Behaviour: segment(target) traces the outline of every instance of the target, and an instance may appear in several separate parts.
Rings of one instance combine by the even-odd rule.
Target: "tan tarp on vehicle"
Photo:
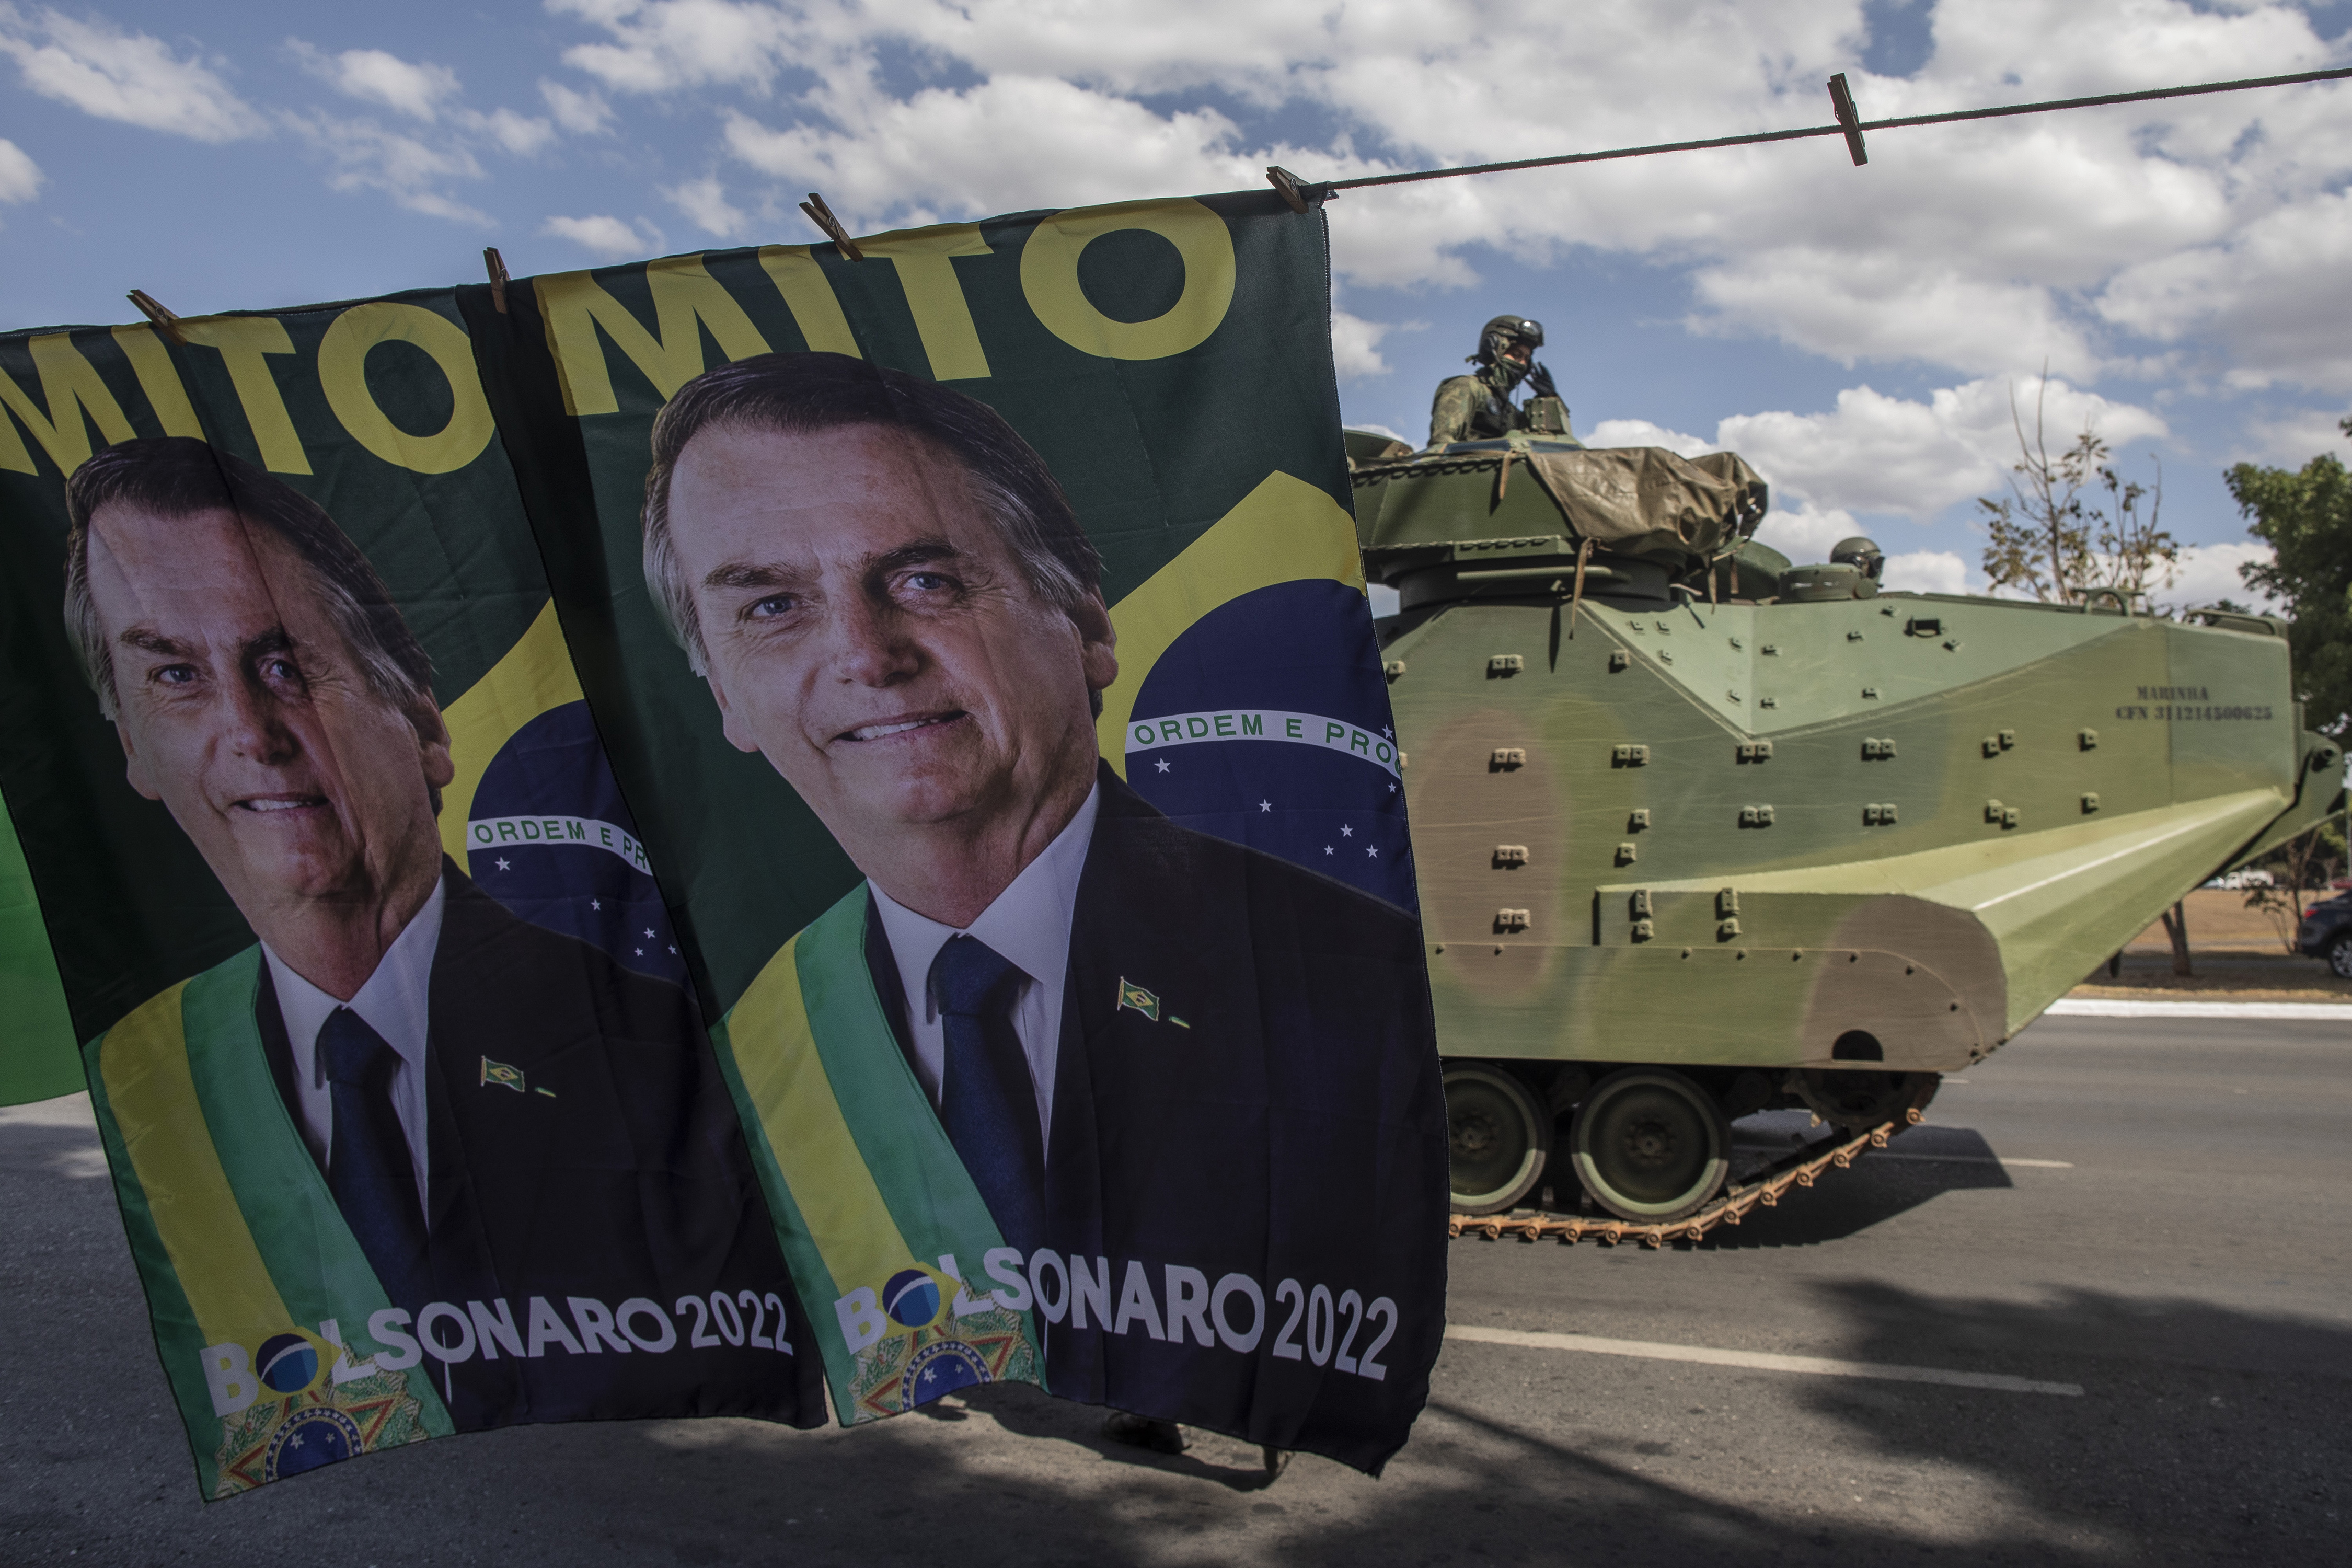
[[[1615,448],[1531,453],[1524,457],[1565,519],[1570,535],[1631,554],[1682,551],[1711,554],[1734,536],[1748,517],[1760,517],[1769,501],[1766,482],[1737,454],[1716,451],[1689,460],[1663,448]]]

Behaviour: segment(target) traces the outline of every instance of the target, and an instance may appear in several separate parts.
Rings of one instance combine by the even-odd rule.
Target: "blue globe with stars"
[[[1237,597],[1196,621],[1156,662],[1139,689],[1125,736],[1128,782],[1153,805],[1184,826],[1241,843],[1336,879],[1412,912],[1417,910],[1399,755],[1378,643],[1363,594],[1334,580],[1311,580],[1269,585]]]
[[[467,872],[478,886],[526,921],[590,942],[629,969],[684,985],[688,973],[668,914],[584,700],[552,708],[524,725],[500,749],[478,786],[467,825]]]
[[[993,1382],[987,1362],[974,1347],[954,1339],[934,1341],[914,1352],[903,1374],[904,1403],[910,1407],[925,1404],[960,1389]]]
[[[275,1481],[344,1460],[363,1450],[364,1440],[356,1421],[345,1412],[327,1405],[311,1405],[291,1412],[275,1430],[263,1455],[264,1481]]]

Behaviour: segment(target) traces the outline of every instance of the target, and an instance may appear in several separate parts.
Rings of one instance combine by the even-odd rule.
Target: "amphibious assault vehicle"
[[[1769,500],[1764,481],[1735,455],[1598,449],[1524,434],[1414,453],[1386,437],[1349,432],[1358,529],[1367,576],[1401,595],[1380,630],[1402,749],[1452,1131],[1455,1226],[1660,1241],[1699,1235],[1916,1121],[1940,1079],[1996,1050],[2192,887],[2343,809],[2340,748],[2302,726],[2280,620],[2214,610],[2159,618],[2112,590],[2070,605],[1883,591],[1877,547],[1850,540],[1827,564],[1796,564],[1752,539]],[[1736,1172],[1729,1123],[1759,1110],[1801,1108],[1836,1130],[1757,1173]],[[1519,1212],[1543,1184],[1573,1218]]]

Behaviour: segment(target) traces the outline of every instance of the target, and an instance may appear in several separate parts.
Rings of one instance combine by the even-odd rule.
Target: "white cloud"
[[[1609,448],[1630,447],[1662,447],[1689,458],[1717,449],[1711,440],[1677,432],[1641,419],[1611,419],[1601,421],[1581,437],[1588,447]]]
[[[305,69],[351,98],[378,104],[427,123],[436,120],[442,101],[459,92],[458,78],[452,68],[430,63],[406,61],[381,49],[351,49],[331,57],[300,39],[288,39],[287,49]]]
[[[2018,346],[2037,344],[2060,374],[2095,374],[2100,357],[2083,331],[2063,319],[2058,303],[2044,286],[1968,277],[1957,268],[1937,268],[1923,278],[1919,257],[1904,249],[1834,256],[1808,247],[1790,247],[1699,269],[1694,279],[1698,296],[1710,310],[1694,314],[1686,323],[1696,330],[1725,334],[1766,328],[1781,341],[1852,366],[1860,360],[1916,358],[1972,372],[1995,370],[2013,362]]]
[[[715,174],[664,189],[662,195],[704,231],[722,239],[733,239],[743,232],[749,221],[749,214],[727,201],[721,180]]]
[[[1381,339],[1394,329],[1394,324],[1369,321],[1335,308],[1331,319],[1332,347],[1338,379],[1342,382],[1386,374],[1391,368],[1377,349]]]
[[[28,19],[12,7],[0,6],[0,51],[16,60],[27,89],[95,116],[217,144],[265,133],[267,121],[233,92],[211,67],[198,58],[180,58],[161,40],[145,34],[124,33],[100,17],[80,22],[47,8]]]
[[[716,0],[547,0],[547,9],[558,15],[571,15],[604,30],[613,42],[578,45],[564,51],[563,61],[622,92],[657,93],[689,88],[744,85],[764,89],[775,75],[794,29],[793,19],[775,6]]]
[[[425,215],[484,226],[492,222],[488,215],[447,194],[451,181],[481,179],[483,172],[476,158],[462,147],[431,145],[410,135],[386,130],[369,120],[344,121],[316,111],[286,117],[288,123],[335,166],[328,184],[341,191],[370,189],[384,193],[402,207]]]
[[[2256,388],[2284,380],[2334,392],[2352,391],[2352,318],[2337,309],[2314,309],[2314,302],[2338,295],[2352,268],[2352,192],[2338,191],[2286,205],[2258,217],[2217,245],[2185,250],[2126,269],[2109,282],[2097,304],[2104,317],[2168,343],[2201,331],[2231,343],[2230,384]]]
[[[2299,469],[2323,453],[2347,458],[2347,437],[2339,423],[2343,416],[2339,410],[2287,410],[2263,413],[2251,422],[2252,444],[2232,455],[2232,460],[2245,460],[2266,466]]]
[[[1807,503],[1791,511],[1776,504],[1754,535],[1758,542],[1780,552],[1797,563],[1826,562],[1833,546],[1839,542],[1865,532],[1852,514],[1841,509],[1822,509]]]
[[[1870,117],[2319,67],[2345,56],[2296,5],[2256,0],[1941,0],[1926,63],[1900,79],[1853,69],[1863,0],[1583,0],[1569,29],[1546,0],[1357,0],[1344,8],[1244,1],[898,0],[885,10],[843,0],[544,0],[584,36],[563,58],[603,89],[719,112],[727,156],[878,226],[1045,205],[1259,185],[1267,162],[1329,177],[1820,122],[1826,75],[1845,69]],[[1335,267],[1344,281],[1418,289],[1469,287],[1480,244],[1540,267],[1575,247],[1676,268],[1691,279],[1695,331],[1769,338],[1850,364],[1924,362],[1979,378],[2043,363],[2079,386],[2114,371],[2168,375],[2172,360],[2229,363],[2244,384],[2352,385],[2352,319],[2322,305],[2352,252],[2352,93],[2324,85],[1878,135],[1864,170],[1828,140],[1350,193],[1331,207]],[[557,122],[583,134],[605,123],[603,101],[546,84]],[[1293,147],[1245,124],[1258,110],[1330,128]],[[1690,91],[1691,39],[1706,39],[1708,89]]]
[[[2182,550],[2168,584],[2153,587],[2150,599],[2158,608],[2175,610],[2210,605],[2222,598],[2263,611],[2276,611],[2277,603],[2246,584],[2240,570],[2249,563],[2267,563],[2275,559],[2270,545],[2249,541],[2186,546]]]
[[[614,258],[642,255],[661,247],[661,234],[647,225],[644,232],[629,222],[606,214],[576,217],[557,216],[547,217],[541,232],[571,241],[603,258]]]
[[[1968,567],[1960,555],[1953,552],[1924,550],[1888,556],[1882,575],[1882,587],[1887,590],[1952,595],[1968,593]]]
[[[594,92],[583,92],[556,82],[543,79],[539,82],[539,89],[557,124],[574,134],[593,135],[604,130],[613,112],[604,100]]]
[[[1887,396],[1865,385],[1841,391],[1834,412],[1803,415],[1782,411],[1730,416],[1717,426],[1717,445],[1740,453],[1774,486],[1776,495],[1801,498],[1827,507],[1927,519],[1976,495],[2004,493],[2004,476],[2018,456],[2017,431],[2011,421],[2011,391],[2029,434],[2032,426],[2038,377],[2021,377],[2013,382],[1986,378],[1936,391],[1926,403]],[[2163,420],[2147,410],[2082,391],[2053,377],[2042,406],[2048,440],[2053,451],[2063,450],[2088,422],[2113,446],[2168,433]]]
[[[0,138],[0,201],[12,204],[29,201],[37,195],[46,177],[34,160],[11,141]]]
[[[486,114],[468,110],[457,110],[452,117],[461,126],[493,142],[507,152],[522,157],[531,157],[553,142],[557,133],[548,119],[526,116],[510,109],[502,107]]]
[[[967,214],[1045,204],[1072,205],[1263,183],[1260,169],[1247,158],[1207,150],[1233,138],[1232,121],[1211,109],[1161,116],[1146,106],[1048,78],[1001,76],[969,89],[926,89],[904,100],[892,98],[866,75],[833,78],[809,96],[833,121],[774,127],[738,110],[727,112],[725,140],[730,154],[757,171],[825,192],[829,204],[856,227],[892,211],[895,221],[929,222],[943,211]]]

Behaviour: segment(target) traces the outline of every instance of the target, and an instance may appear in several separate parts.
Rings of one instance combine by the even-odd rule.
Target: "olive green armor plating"
[[[1763,481],[1728,453],[1686,461],[1664,451],[1588,451],[1521,435],[1406,455],[1399,445],[1350,432],[1360,540],[1369,579],[1397,588],[1402,610],[1381,625],[1402,749],[1439,1032],[1456,1110],[1456,1205],[1475,1213],[1509,1205],[1533,1191],[1559,1115],[1583,1188],[1628,1219],[1690,1213],[1723,1185],[1727,1118],[1801,1103],[1851,1129],[1924,1103],[1936,1080],[1999,1047],[2200,881],[2342,808],[2342,759],[2335,743],[2300,728],[2281,622],[2212,611],[2182,622],[2134,614],[2118,596],[2074,606],[1879,591],[1877,547],[1848,540],[1827,565],[1795,565],[1749,539],[1766,507]]]

